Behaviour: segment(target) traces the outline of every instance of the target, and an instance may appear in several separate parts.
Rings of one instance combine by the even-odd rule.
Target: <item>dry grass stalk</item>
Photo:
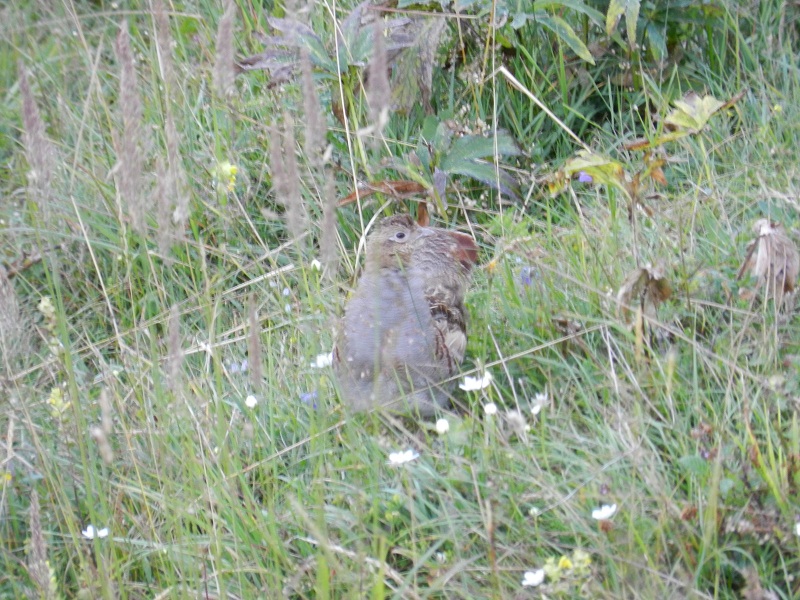
[[[133,54],[131,48],[127,22],[122,22],[116,42],[116,51],[120,66],[120,79],[119,100],[122,116],[122,131],[118,141],[117,185],[120,196],[130,218],[134,229],[140,233],[145,233],[146,219],[149,209],[146,203],[147,196],[143,194],[144,176],[142,105],[140,97]]]
[[[258,316],[258,308],[255,296],[251,296],[248,305],[248,360],[250,379],[254,390],[260,390],[263,380],[262,359],[262,352],[260,334],[261,331]]]
[[[388,74],[388,64],[384,36],[384,19],[376,19],[373,24],[373,51],[368,68],[367,79],[367,96],[371,123],[374,129],[375,140],[380,139],[384,128],[388,121],[391,98],[391,92]]]
[[[213,73],[213,85],[219,97],[225,97],[232,93],[234,86],[235,72],[233,38],[233,22],[235,14],[235,3],[231,0],[224,0],[224,13],[218,25],[215,54],[216,58]]]
[[[626,323],[630,323],[630,316],[640,310],[642,315],[650,320],[655,320],[657,316],[657,309],[662,303],[671,297],[672,289],[666,278],[666,267],[662,264],[658,264],[654,267],[650,266],[633,270],[626,278],[617,295],[617,307],[618,313]]]
[[[175,395],[180,388],[181,374],[183,358],[184,354],[181,346],[180,325],[180,313],[177,305],[173,305],[170,310],[168,328],[168,338],[167,342],[168,348],[167,371],[167,388]]]
[[[305,145],[304,149],[310,166],[314,170],[322,166],[323,160],[323,152],[326,140],[327,128],[325,118],[322,112],[320,101],[314,84],[312,66],[307,50],[303,49],[301,53],[302,86],[303,92],[303,101],[305,121]]]
[[[760,288],[765,288],[765,299],[773,298],[779,308],[788,309],[793,299],[800,271],[800,255],[794,242],[787,236],[783,227],[766,219],[760,219],[754,225],[753,229],[757,236],[748,246],[746,256],[739,270],[737,278],[740,281],[747,272],[757,281],[753,290],[740,289],[740,296],[751,299]]]
[[[33,199],[38,205],[41,212],[46,215],[51,211],[52,189],[51,185],[55,174],[55,166],[57,162],[57,154],[53,145],[46,135],[45,126],[29,84],[27,72],[22,62],[18,65],[20,89],[22,100],[23,142],[27,160],[30,168],[27,176],[30,187],[34,192]]]
[[[284,207],[284,217],[290,234],[294,239],[298,239],[306,232],[306,212],[300,190],[300,178],[295,148],[294,124],[289,115],[285,113],[282,131],[274,124],[270,129],[270,162],[273,185],[278,200]]]

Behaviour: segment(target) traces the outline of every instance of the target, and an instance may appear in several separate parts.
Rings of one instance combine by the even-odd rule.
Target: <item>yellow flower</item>
[[[60,388],[54,387],[49,396],[47,402],[52,408],[51,412],[52,416],[57,418],[61,417],[70,406],[71,402],[64,399],[63,393]]]
[[[558,565],[559,569],[569,570],[573,568],[573,562],[566,556],[562,556],[559,560]]]
[[[221,183],[225,183],[227,192],[232,192],[235,188],[236,180],[236,176],[238,172],[238,167],[230,162],[228,161],[218,163],[217,168],[217,180]]]

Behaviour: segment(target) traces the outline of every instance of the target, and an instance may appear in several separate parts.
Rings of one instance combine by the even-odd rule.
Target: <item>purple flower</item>
[[[317,409],[317,403],[316,401],[318,397],[318,392],[315,390],[310,392],[304,392],[300,394],[300,399],[302,403],[307,404],[311,404],[313,409]]]
[[[593,179],[591,175],[590,175],[584,171],[580,171],[578,174],[578,181],[582,183],[592,183]]]
[[[530,266],[526,266],[521,269],[520,274],[520,281],[522,285],[527,287],[532,284],[532,270]]]

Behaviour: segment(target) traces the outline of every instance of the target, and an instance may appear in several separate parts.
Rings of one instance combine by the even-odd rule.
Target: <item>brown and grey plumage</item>
[[[477,259],[477,247],[471,236],[441,229],[419,226],[407,215],[397,215],[381,220],[367,239],[365,269],[352,296],[347,303],[334,350],[334,372],[344,401],[355,410],[383,407],[402,413],[417,413],[425,417],[447,403],[452,382],[446,381],[456,374],[466,351],[466,333],[464,299],[472,267]]]

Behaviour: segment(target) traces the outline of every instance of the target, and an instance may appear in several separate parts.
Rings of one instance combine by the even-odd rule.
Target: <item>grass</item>
[[[260,70],[241,74],[230,96],[214,90],[222,5],[201,1],[167,7],[173,75],[157,48],[157,7],[65,2],[46,9],[31,0],[5,7],[0,61],[2,177],[0,303],[0,432],[0,597],[575,598],[792,598],[798,595],[799,338],[795,311],[776,313],[774,302],[741,298],[737,272],[759,217],[796,228],[799,128],[796,13],[779,2],[733,7],[710,28],[723,37],[684,39],[687,59],[626,89],[613,83],[625,67],[610,55],[589,72],[549,37],[504,54],[486,43],[486,29],[465,26],[466,63],[443,57],[434,72],[432,99],[438,114],[471,131],[498,120],[527,154],[513,160],[521,197],[511,201],[466,178],[450,178],[450,211],[438,223],[474,232],[482,251],[469,296],[470,336],[464,375],[491,371],[494,383],[482,392],[458,392],[446,435],[433,426],[378,414],[348,414],[335,393],[329,370],[310,367],[316,355],[329,351],[347,290],[364,259],[357,246],[364,227],[384,199],[329,211],[363,179],[400,179],[426,119],[421,106],[389,119],[380,145],[358,137],[369,115],[354,67],[341,82],[318,68],[314,73],[331,150],[322,168],[306,145],[301,79],[276,85]],[[499,75],[479,82],[458,75],[502,64],[593,150],[613,157],[634,174],[643,158],[623,145],[660,127],[672,101],[694,87],[725,101],[744,89],[742,100],[712,118],[701,132],[664,146],[666,186],[645,185],[645,205],[631,224],[626,198],[612,187],[572,182],[554,197],[545,186],[578,148],[562,128]],[[620,318],[615,296],[631,270],[663,261],[673,293],[652,322],[633,327]],[[269,30],[266,8],[243,0],[233,13],[233,41],[238,57],[262,50],[254,32]],[[118,93],[124,56],[115,43],[122,23],[127,22],[142,124]],[[285,130],[286,115],[293,117],[297,167],[276,175],[274,147]],[[121,148],[142,153],[142,180],[130,195],[120,183]],[[331,37],[333,5],[313,4],[307,21],[325,41]],[[400,467],[387,464],[389,453],[411,447],[420,457]],[[543,587],[521,587],[524,572],[546,568]],[[593,520],[591,511],[615,503],[618,511],[608,522]],[[346,98],[347,126],[332,114],[337,98]],[[170,221],[183,196],[188,200],[185,220]],[[541,392],[550,400],[535,416],[530,409]],[[109,536],[86,539],[89,523]],[[144,215],[144,229],[134,229],[133,209]],[[514,44],[537,33],[530,22]],[[306,231],[298,240],[288,234],[300,222]],[[24,92],[18,62],[26,69],[29,92]],[[270,191],[280,177],[281,198]],[[284,221],[291,209],[301,221]]]

